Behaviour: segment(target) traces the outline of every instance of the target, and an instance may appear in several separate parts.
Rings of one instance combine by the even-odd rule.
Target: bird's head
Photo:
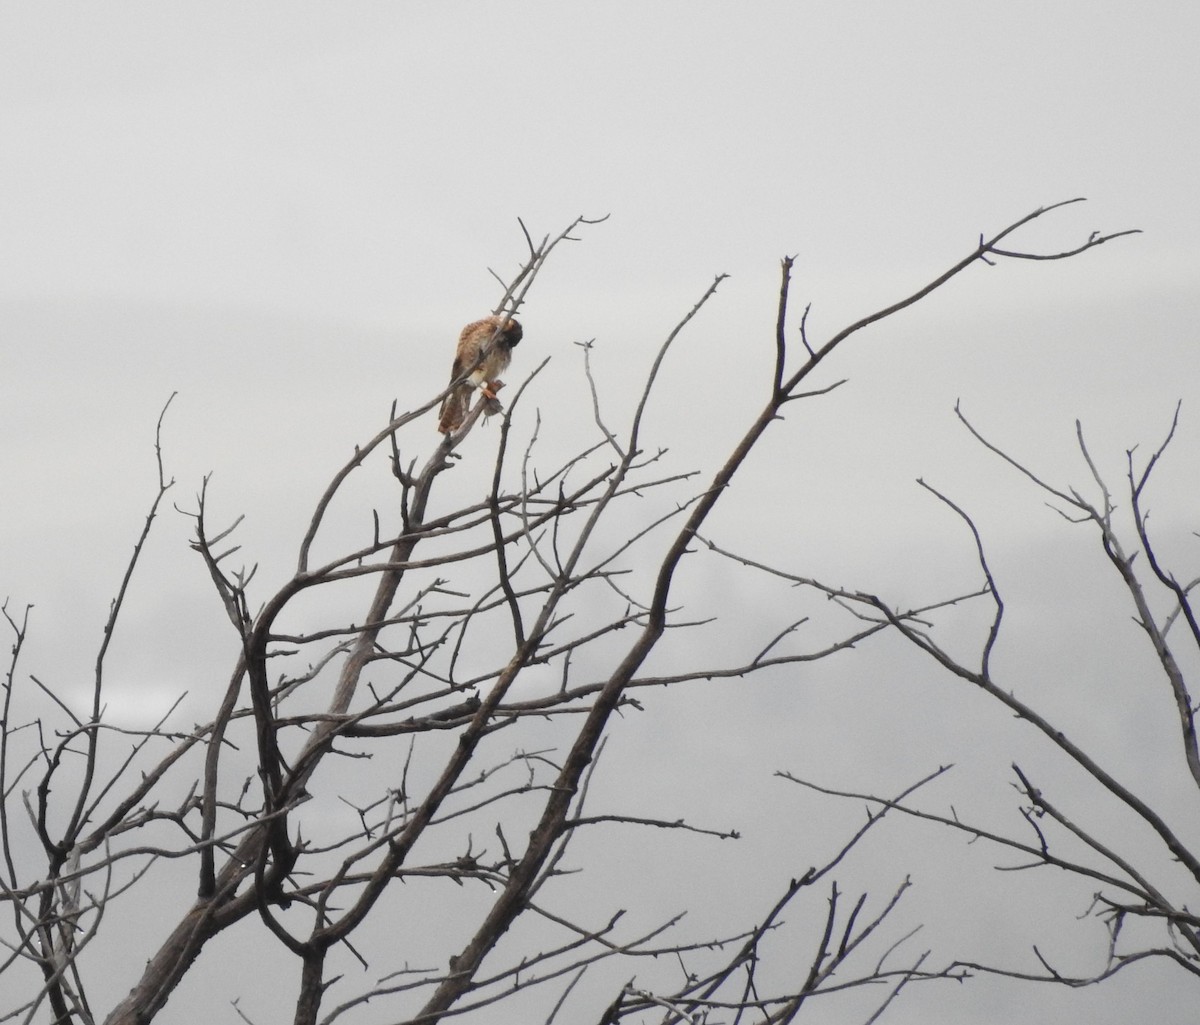
[[[519,322],[510,318],[505,324],[500,336],[505,346],[510,349],[516,346],[523,339],[523,329]]]

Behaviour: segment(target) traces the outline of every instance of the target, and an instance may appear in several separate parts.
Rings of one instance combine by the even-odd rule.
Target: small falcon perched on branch
[[[472,392],[479,388],[489,405],[489,416],[492,403],[499,409],[495,394],[503,384],[496,377],[509,366],[512,350],[523,338],[523,329],[515,319],[491,316],[467,325],[461,332],[452,369],[452,383],[468,373],[468,377],[454,388],[442,403],[438,430],[445,434],[454,432],[461,426],[469,411]]]

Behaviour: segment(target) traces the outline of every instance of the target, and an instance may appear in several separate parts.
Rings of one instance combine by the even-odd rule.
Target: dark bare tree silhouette
[[[820,864],[779,884],[779,899],[701,941],[672,939],[673,918],[647,930],[629,930],[618,907],[601,923],[573,915],[567,852],[600,824],[730,838],[734,833],[674,819],[590,812],[588,786],[614,716],[638,706],[638,691],[812,661],[893,631],[1045,732],[1151,826],[1200,882],[1197,860],[1154,811],[991,677],[988,659],[1005,608],[979,543],[984,579],[978,591],[903,610],[871,595],[792,576],[853,614],[836,641],[805,650],[766,636],[755,659],[650,673],[646,661],[668,632],[688,622],[671,598],[682,558],[701,549],[740,559],[704,529],[737,472],[785,407],[838,386],[808,386],[814,372],[865,327],[898,314],[980,261],[1067,259],[1126,233],[1094,234],[1077,247],[1042,255],[1009,247],[1017,231],[1066,204],[1038,209],[978,244],[930,283],[817,343],[788,327],[791,259],[783,260],[772,375],[762,383],[763,406],[707,480],[667,472],[643,435],[645,414],[664,386],[659,370],[670,347],[719,288],[718,276],[663,342],[627,424],[609,425],[584,352],[596,431],[571,457],[546,467],[534,441],[518,452],[509,442],[536,367],[502,410],[485,496],[449,509],[437,508],[437,485],[460,464],[458,448],[497,404],[481,400],[458,430],[435,441],[430,416],[447,392],[391,419],[338,470],[316,504],[289,579],[252,597],[253,569],[236,568],[233,525],[213,523],[206,480],[191,507],[195,545],[232,627],[229,676],[207,722],[183,731],[168,717],[140,733],[105,720],[106,656],[148,534],[172,486],[158,446],[158,489],[103,632],[89,708],[73,708],[21,664],[30,612],[4,607],[14,645],[4,688],[0,765],[4,975],[10,979],[0,1020],[138,1023],[154,1020],[213,939],[241,923],[241,942],[288,950],[298,966],[291,990],[280,995],[297,1022],[493,1020],[513,1000],[551,1022],[603,963],[627,980],[641,962],[678,963],[675,985],[610,984],[600,1003],[571,1005],[570,1021],[791,1022],[812,997],[856,988],[874,989],[872,1021],[907,984],[968,976],[981,966],[931,962],[928,952],[910,951],[888,921],[908,884],[880,896],[843,892],[834,877],[845,856],[888,815],[919,815],[1096,879],[1114,926],[1113,970],[1130,957],[1161,953],[1196,971],[1195,922],[1101,840],[1075,827],[1045,793],[1019,774],[1033,839],[1019,840],[911,805],[913,787],[872,801],[875,811]],[[1165,639],[1175,621],[1200,639],[1184,585],[1158,565],[1140,512],[1137,538],[1154,582],[1174,597],[1175,611],[1155,619],[1113,529],[1107,491],[1098,504],[1032,480],[1100,530],[1105,553],[1124,577],[1177,700],[1193,774],[1200,783],[1190,694]],[[104,969],[104,937],[119,934],[122,895],[137,892],[150,868],[164,865],[197,894],[184,915],[145,940],[145,966],[116,1007],[94,1007],[88,979]],[[924,625],[932,609],[972,597],[991,598],[997,611],[978,666],[967,668],[944,652]],[[396,892],[415,885],[475,888],[478,914],[442,937],[411,929],[395,911]],[[392,489],[359,539],[330,536],[325,517],[356,470],[387,461]],[[493,312],[517,315],[547,258],[593,222],[581,218],[556,237],[527,241],[529,257]],[[1176,947],[1127,955],[1115,949],[1122,919],[1133,914],[1159,917]],[[1056,858],[1044,822],[1079,836],[1110,864],[1104,871]],[[786,932],[812,950],[801,965],[771,966],[772,943]],[[373,758],[402,768],[345,785],[345,761]],[[556,722],[563,742],[552,751],[527,747],[530,723]],[[388,949],[357,943],[380,917],[391,922]],[[349,963],[370,964],[372,981],[357,988],[342,975]],[[327,612],[319,628],[296,627],[315,598]],[[1135,506],[1157,456],[1130,480]],[[343,611],[367,583],[374,589],[359,615]],[[644,496],[670,496],[646,514]]]

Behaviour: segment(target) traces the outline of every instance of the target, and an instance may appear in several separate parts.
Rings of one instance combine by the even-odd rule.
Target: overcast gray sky
[[[342,459],[383,424],[392,399],[413,407],[443,388],[458,327],[488,311],[525,251],[518,216],[538,235],[556,232],[578,215],[611,217],[555,256],[524,310],[526,333],[509,379],[552,357],[532,399],[570,447],[568,410],[583,400],[577,341],[595,339],[596,375],[617,419],[659,342],[719,272],[731,275],[684,339],[653,429],[679,464],[707,468],[760,404],[770,364],[779,257],[794,254],[796,313],[810,300],[814,341],[924,283],[1010,221],[1048,202],[1087,196],[1024,236],[1032,248],[1069,248],[1095,229],[1144,231],[1064,263],[978,266],[924,304],[864,334],[821,379],[850,382],[825,400],[795,411],[749,464],[738,486],[765,496],[719,524],[750,555],[915,601],[944,579],[971,580],[970,553],[953,521],[912,483],[922,475],[969,505],[1028,594],[1028,646],[1011,655],[1016,676],[1039,665],[1050,700],[1140,764],[1156,757],[1126,714],[1088,692],[1070,669],[1111,666],[1082,630],[1062,674],[1046,669],[1057,645],[1038,633],[1038,618],[1079,602],[1060,523],[954,425],[955,399],[994,437],[1060,483],[1087,483],[1072,440],[1078,416],[1107,472],[1120,474],[1127,446],[1158,442],[1182,398],[1181,434],[1162,472],[1160,530],[1194,526],[1200,455],[1196,321],[1200,318],[1200,8],[1176,2],[1087,1],[512,3],[0,3],[0,596],[37,605],[29,656],[68,681],[83,674],[153,484],[153,424],[169,394],[179,392],[163,430],[167,465],[183,505],[209,471],[221,510],[248,513],[242,540],[266,582],[282,580],[312,501]],[[630,773],[713,730],[715,780],[785,769],[878,789],[973,752],[1003,717],[947,698],[947,686],[906,663],[912,689],[896,694],[890,661],[838,664],[801,699],[725,692],[697,697],[687,720],[650,709],[623,741]],[[167,630],[170,648],[130,653],[110,698],[136,715],[206,675],[181,666],[224,635],[199,562],[185,549],[190,523],[168,511],[154,542],[146,592],[131,604],[129,630]],[[1192,1021],[1195,1003],[1181,978],[1144,971],[1097,995],[971,986],[898,1009],[895,1020],[1024,1021],[1130,1021],[1157,999],[1158,1022]],[[976,930],[1021,938],[1003,891]],[[1013,754],[1001,744],[977,769],[996,786]],[[716,815],[682,780],[662,797]],[[212,627],[184,636],[199,607]],[[956,714],[979,716],[965,734],[952,727]],[[716,586],[745,587],[733,569]]]

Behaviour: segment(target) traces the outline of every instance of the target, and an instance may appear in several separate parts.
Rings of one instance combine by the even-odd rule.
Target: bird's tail
[[[461,426],[469,410],[470,391],[459,386],[444,399],[441,409],[438,429],[442,434],[452,433]]]

